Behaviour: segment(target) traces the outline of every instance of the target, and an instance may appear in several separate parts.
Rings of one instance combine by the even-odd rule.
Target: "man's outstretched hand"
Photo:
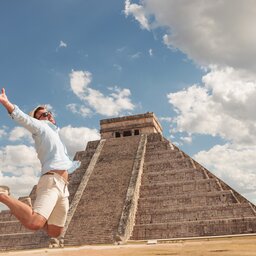
[[[5,104],[3,103],[8,101],[8,99],[5,93],[5,89],[3,88],[2,87],[0,98],[0,103]]]
[[[13,113],[12,112],[14,109],[14,105],[10,102],[9,101],[5,93],[5,89],[3,88],[2,88],[0,96],[0,103],[6,108],[9,113]]]

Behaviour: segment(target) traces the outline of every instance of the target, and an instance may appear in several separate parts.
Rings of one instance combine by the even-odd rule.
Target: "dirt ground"
[[[10,252],[4,252],[0,253],[0,256],[40,256],[113,256],[184,256],[248,256],[256,256],[256,236],[245,236],[241,237],[217,238],[171,241],[165,242],[162,241],[157,244],[149,245],[145,243],[138,243],[123,245],[88,246],[76,247],[67,247],[63,249],[46,249],[22,251]]]

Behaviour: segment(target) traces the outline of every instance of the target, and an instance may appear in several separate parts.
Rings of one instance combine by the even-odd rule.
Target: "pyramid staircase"
[[[76,209],[70,222],[67,222],[65,237],[65,245],[77,245],[88,244],[114,243],[119,225],[120,220],[127,196],[127,190],[129,186],[132,175],[133,168],[136,157],[138,154],[138,146],[141,140],[141,136],[134,136],[134,137],[114,139],[109,139],[105,141],[99,152],[97,162],[93,167],[93,171],[88,179],[86,186],[81,189],[83,189],[81,197],[74,207]]]
[[[74,158],[81,161],[81,166],[70,177],[69,189],[70,193],[70,207],[64,233],[65,237],[65,245],[74,246],[88,244],[98,244],[121,243],[130,240],[168,239],[175,238],[229,235],[238,234],[248,234],[256,232],[256,207],[246,199],[195,161],[166,139],[158,132],[132,136],[113,138],[106,138],[88,143],[85,151],[78,152]],[[1,211],[0,216],[0,250],[41,248],[48,246],[48,237],[42,232],[33,233],[21,226],[17,220],[7,211]],[[35,186],[30,194],[33,200],[35,195]],[[144,127],[148,128],[148,123]]]
[[[256,229],[256,208],[247,200],[184,153],[175,146],[165,139],[159,134],[153,134],[148,136],[147,148],[144,163],[144,167],[137,212],[131,240],[166,239],[172,238],[189,237],[213,236],[237,234],[255,233]]]

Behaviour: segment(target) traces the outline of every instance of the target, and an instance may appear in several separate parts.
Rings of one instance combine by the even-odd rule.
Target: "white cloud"
[[[192,142],[192,137],[190,136],[187,136],[179,138],[182,139],[180,140],[187,144],[191,144]]]
[[[31,144],[33,141],[30,131],[29,133],[29,131],[22,127],[16,127],[10,132],[9,136],[9,140],[12,141],[18,141],[24,139],[28,140]]]
[[[159,120],[165,122],[171,123],[173,119],[170,117],[159,117]]]
[[[117,64],[115,64],[112,66],[118,70],[118,71],[122,71],[122,69],[123,69],[121,65]]]
[[[254,113],[256,105],[255,97],[256,93],[256,64],[255,60],[256,50],[256,32],[253,25],[256,21],[256,1],[252,0],[244,1],[237,0],[215,1],[208,1],[196,0],[192,1],[182,0],[163,0],[159,1],[151,0],[143,0],[132,9],[131,1],[126,1],[126,15],[133,15],[143,28],[150,30],[161,28],[164,32],[162,36],[164,44],[172,50],[179,50],[186,54],[197,66],[201,66],[208,73],[202,77],[202,84],[189,85],[184,90],[167,94],[170,103],[177,113],[176,117],[172,121],[172,125],[176,123],[175,131],[191,134],[195,133],[221,137],[227,143],[223,145],[217,145],[206,152],[202,151],[195,155],[196,159],[230,183],[256,202],[256,188],[253,184],[256,174],[255,169],[256,163],[254,159],[256,138],[256,117]],[[187,139],[185,135],[181,140]]]
[[[69,76],[70,76],[70,82],[71,88],[74,94],[79,98],[83,100],[84,99],[84,95],[87,90],[87,86],[91,83],[92,79],[92,75],[90,72],[86,71],[76,71],[72,70],[72,71]]]
[[[84,127],[73,127],[69,125],[60,129],[60,135],[63,141],[67,148],[69,154],[71,158],[73,158],[76,152],[80,151],[85,150],[88,141],[99,140],[100,136],[97,130],[95,129],[91,129]]]
[[[7,136],[7,132],[6,131],[7,127],[3,126],[2,127],[1,129],[0,127],[0,139]]]
[[[65,43],[65,42],[61,40],[59,44],[59,48],[67,48],[67,43]]]
[[[142,28],[145,29],[149,30],[150,29],[149,24],[147,18],[145,14],[145,11],[142,6],[141,6],[137,4],[131,4],[129,0],[126,0],[125,3],[125,8],[124,12],[126,16],[133,15],[135,19],[139,22]]]
[[[132,111],[135,107],[129,98],[131,94],[129,89],[121,89],[117,86],[108,88],[110,94],[106,96],[99,91],[91,88],[89,86],[92,80],[92,74],[87,71],[72,71],[70,75],[70,80],[71,88],[74,93],[84,104],[88,105],[89,108],[93,110],[97,113],[108,116],[118,115],[124,111]],[[82,106],[83,109],[89,109],[85,106]],[[75,109],[76,111],[79,107],[77,105]],[[74,106],[70,106],[73,108],[72,110],[74,111]]]
[[[255,71],[256,67],[254,57],[256,54],[256,32],[253,26],[256,22],[256,2],[253,0],[243,1],[237,0],[215,1],[206,1],[196,0],[192,1],[182,0],[163,0],[159,1],[151,0],[144,0],[141,5],[131,4],[130,1],[126,1],[126,15],[131,14],[138,20],[143,28],[152,29],[158,27],[162,27],[166,28],[166,33],[164,36],[164,42],[172,48],[178,49],[186,54],[197,63],[203,65],[216,64],[220,66],[231,66],[237,68],[251,69]],[[130,7],[134,5],[134,10]],[[153,14],[154,19],[150,18]],[[142,19],[137,17],[144,17]]]
[[[10,189],[11,194],[13,197],[18,199],[20,197],[25,196],[29,196],[30,193],[34,185],[36,185],[38,182],[39,177],[38,177],[34,175],[29,175],[25,174],[22,176],[9,176],[5,175],[5,176],[0,172],[0,176],[1,184],[3,184],[9,187]],[[8,209],[5,205],[1,204],[0,205],[0,211],[3,210]]]
[[[153,50],[151,49],[149,49],[149,55],[152,56],[153,56]]]
[[[12,196],[17,198],[23,196],[28,196],[32,190],[33,186],[37,184],[38,178],[41,170],[40,163],[38,159],[34,148],[33,147],[20,144],[21,145],[10,145],[0,148],[0,176],[1,184],[3,184],[10,187]],[[7,209],[0,203],[0,211],[3,209]]]
[[[34,147],[20,144],[21,145],[7,145],[7,146],[0,149],[0,155],[1,159],[0,170],[3,173],[7,173],[12,176],[20,176],[25,174],[30,175],[38,175],[40,170],[40,164],[35,151]]]
[[[79,114],[84,117],[86,117],[90,115],[91,114],[91,110],[88,108],[87,107],[76,104],[72,103],[74,104],[69,104],[66,106],[68,110],[69,110],[73,113],[75,114]]]
[[[132,60],[137,59],[139,59],[142,54],[141,52],[136,52],[138,53],[135,53],[131,55],[130,56],[130,57]]]
[[[255,146],[246,147],[230,144],[223,145],[217,145],[212,148],[208,151],[202,151],[196,154],[194,157],[195,160],[202,163],[218,177],[234,188],[236,190],[252,200],[256,203],[256,199],[255,195],[256,187],[255,183],[253,182],[256,178],[256,174],[255,170],[256,162],[255,156],[256,148]]]
[[[202,86],[194,85],[182,91],[168,94],[169,102],[173,105],[177,112],[176,122],[177,124],[177,130],[181,132],[184,131],[192,133],[197,133],[206,134],[214,136],[218,135],[227,140],[242,144],[251,144],[256,143],[256,118],[254,114],[254,110],[256,107],[256,103],[254,99],[256,96],[256,80],[245,77],[233,69],[229,68],[227,69],[215,70],[209,73],[202,78],[203,84]]]

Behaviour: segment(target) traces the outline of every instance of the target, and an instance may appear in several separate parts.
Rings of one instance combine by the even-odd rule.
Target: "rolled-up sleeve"
[[[14,109],[12,113],[10,114],[11,118],[15,120],[17,123],[25,128],[33,134],[37,134],[39,131],[40,133],[41,125],[40,121],[26,114],[22,111],[21,111],[17,105],[14,105]]]

